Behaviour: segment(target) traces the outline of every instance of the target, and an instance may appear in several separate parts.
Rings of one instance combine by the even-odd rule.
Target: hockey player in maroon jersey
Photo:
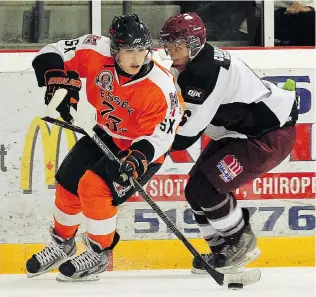
[[[185,196],[191,207],[200,230],[212,253],[203,255],[211,265],[222,272],[235,271],[254,260],[260,255],[255,234],[252,230],[249,221],[249,211],[239,206],[232,191],[249,182],[272,169],[282,162],[291,152],[295,139],[295,126],[298,116],[298,106],[294,81],[288,80],[282,89],[267,81],[262,80],[241,60],[225,51],[206,43],[206,29],[200,17],[194,13],[172,15],[165,23],[160,33],[160,40],[167,54],[173,61],[171,70],[177,78],[177,83],[185,102],[185,112],[172,147],[173,150],[182,150],[188,148],[204,133],[213,139],[202,153],[189,173],[190,177],[185,190]],[[205,269],[194,259],[192,272],[201,273]]]

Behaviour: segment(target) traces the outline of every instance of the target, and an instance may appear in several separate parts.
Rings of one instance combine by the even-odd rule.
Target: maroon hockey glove
[[[47,87],[45,95],[45,104],[48,105],[57,89],[62,88],[67,89],[68,93],[62,102],[58,107],[57,110],[65,121],[70,122],[73,120],[70,114],[70,106],[73,106],[76,110],[79,99],[79,92],[81,88],[82,84],[78,73],[74,71],[70,71],[66,72],[60,69],[53,69],[46,72],[44,76],[45,78],[45,84]]]
[[[132,177],[135,179],[137,179],[143,176],[147,170],[148,164],[147,160],[144,154],[139,151],[135,150],[127,150],[119,152],[118,157],[121,161],[121,165],[119,171],[120,171],[120,175],[116,182],[119,184],[124,185],[126,181],[126,175],[128,178]]]

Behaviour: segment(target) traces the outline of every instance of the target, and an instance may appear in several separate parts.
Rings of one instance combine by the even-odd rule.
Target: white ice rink
[[[103,296],[112,297],[138,297],[142,296],[151,297],[224,297],[240,297],[315,297],[315,268],[274,268],[272,269],[262,269],[262,277],[259,283],[246,287],[241,291],[231,291],[226,288],[218,286],[209,276],[203,275],[193,275],[187,270],[132,271],[126,272],[106,272],[100,281],[87,283],[58,283],[55,279],[56,274],[48,274],[32,279],[27,279],[25,275],[0,275],[0,297],[99,297]]]

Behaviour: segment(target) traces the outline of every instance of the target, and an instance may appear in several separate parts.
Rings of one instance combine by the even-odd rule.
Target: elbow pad
[[[55,53],[44,53],[35,57],[35,58],[32,63],[32,65],[34,69],[38,84],[39,87],[45,86],[45,81],[44,74],[49,70],[55,69],[59,69],[64,70],[64,62],[62,58],[59,54]]]

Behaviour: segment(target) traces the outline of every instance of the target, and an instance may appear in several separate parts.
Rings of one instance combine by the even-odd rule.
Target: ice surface
[[[104,296],[113,297],[120,297],[124,296],[133,297],[138,297],[142,296],[151,297],[207,297],[225,297],[229,296],[238,297],[277,297],[281,296],[288,297],[315,297],[315,268],[266,268],[262,270],[262,278],[260,282],[246,287],[240,291],[232,291],[224,287],[218,286],[208,275],[193,275],[187,270],[167,270],[145,271],[120,271],[106,272],[100,281],[87,283],[60,283],[55,280],[56,274],[48,274],[31,279],[27,279],[25,275],[0,275],[0,297],[7,297],[99,297]]]

